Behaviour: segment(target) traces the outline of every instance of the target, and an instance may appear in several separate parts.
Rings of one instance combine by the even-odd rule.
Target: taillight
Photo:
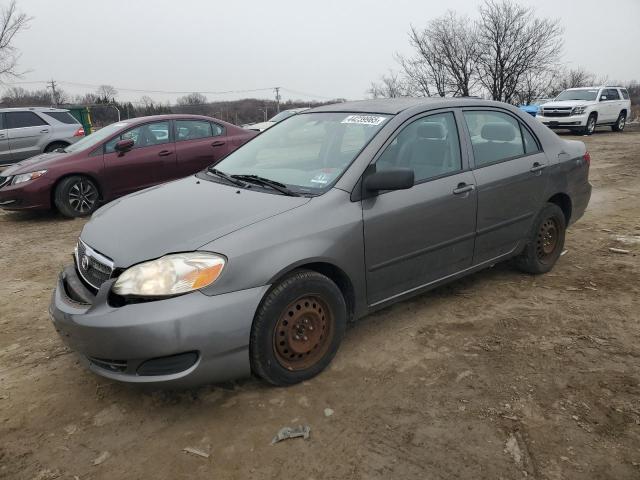
[[[84,130],[81,126],[81,128],[77,129],[73,136],[76,137],[80,136],[84,136],[85,134]]]
[[[590,166],[591,157],[589,152],[587,151],[583,156],[583,158],[588,167],[589,166]]]

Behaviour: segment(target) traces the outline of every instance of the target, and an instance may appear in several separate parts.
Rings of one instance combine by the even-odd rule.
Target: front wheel
[[[347,312],[345,300],[337,285],[327,277],[315,271],[300,270],[287,277],[279,283],[268,293],[258,310],[252,326],[250,341],[250,358],[252,371],[266,381],[277,386],[291,385],[311,378],[321,372],[331,362],[337,351],[345,332]]]
[[[97,208],[99,200],[99,191],[95,183],[87,177],[79,176],[72,176],[62,180],[56,187],[54,194],[54,202],[58,210],[65,216],[73,218],[90,215]]]
[[[595,114],[591,114],[588,118],[588,119],[583,132],[586,135],[592,135],[595,131],[596,127],[597,117]]]
[[[564,246],[566,227],[566,220],[563,212],[556,204],[548,203],[540,212],[534,222],[532,230],[524,250],[515,260],[516,266],[523,272],[534,274],[540,274],[549,272],[553,267],[560,256]]]
[[[612,126],[612,130],[615,132],[621,132],[624,130],[626,123],[626,114],[623,112],[621,112],[615,124],[613,125]]]

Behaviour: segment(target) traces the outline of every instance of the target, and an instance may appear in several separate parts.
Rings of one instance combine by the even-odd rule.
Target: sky
[[[312,2],[301,0],[222,1],[206,0],[18,0],[18,8],[33,17],[29,28],[16,36],[14,45],[21,53],[19,68],[27,72],[18,82],[41,82],[55,78],[67,93],[80,94],[95,91],[95,85],[108,84],[117,87],[119,100],[139,100],[143,94],[159,101],[173,101],[180,95],[149,92],[235,92],[205,95],[210,101],[249,97],[273,98],[273,87],[280,86],[283,99],[323,100],[337,98],[357,99],[365,97],[371,82],[396,66],[393,53],[410,54],[407,33],[411,24],[420,27],[450,9],[474,18],[481,2],[473,0],[395,0],[388,2],[349,0]],[[581,67],[612,80],[640,79],[640,0],[603,1],[599,0],[519,0],[522,5],[535,6],[537,15],[559,19],[565,30],[562,62],[569,68]],[[24,88],[44,88],[44,83],[23,83]]]

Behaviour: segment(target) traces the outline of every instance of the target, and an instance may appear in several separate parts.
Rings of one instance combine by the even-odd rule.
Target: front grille
[[[81,277],[91,286],[97,290],[103,283],[111,278],[113,271],[113,263],[107,258],[90,248],[79,239],[76,251],[76,267]]]
[[[0,188],[1,188],[10,183],[12,178],[11,176],[6,177],[0,176]]]
[[[572,108],[564,108],[560,107],[562,108],[544,108],[543,111],[543,116],[556,117],[567,117],[571,115]]]
[[[121,373],[126,371],[128,363],[126,360],[101,359],[93,357],[89,357],[89,360],[95,365],[103,369],[108,370],[113,372],[117,372]]]

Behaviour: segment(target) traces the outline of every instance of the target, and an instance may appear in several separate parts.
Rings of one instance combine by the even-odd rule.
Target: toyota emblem
[[[88,256],[84,255],[81,260],[81,268],[86,271],[89,267],[89,260]]]

